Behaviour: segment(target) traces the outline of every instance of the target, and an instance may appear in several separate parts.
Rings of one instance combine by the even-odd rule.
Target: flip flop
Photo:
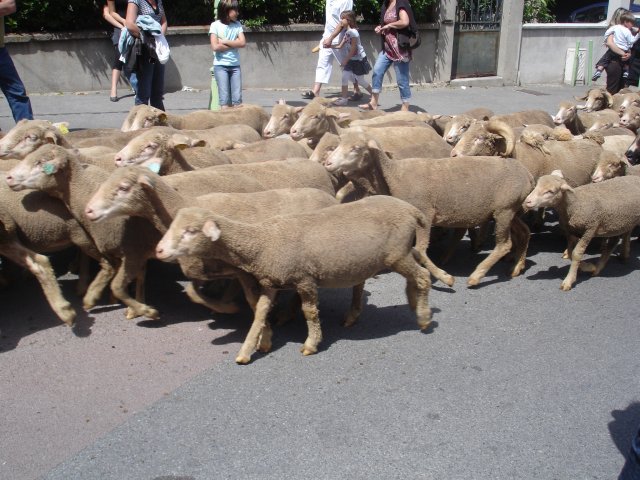
[[[366,104],[359,105],[358,108],[362,110],[368,110],[372,111],[377,109],[375,108],[374,108],[370,102]]]
[[[355,93],[348,97],[348,100],[353,102],[356,101],[360,100],[363,98],[363,94],[361,93]]]
[[[305,99],[313,99],[315,98],[315,94],[310,90],[308,90],[302,93],[302,98]]]
[[[110,96],[110,101],[113,102],[117,102],[119,100],[117,96]]]

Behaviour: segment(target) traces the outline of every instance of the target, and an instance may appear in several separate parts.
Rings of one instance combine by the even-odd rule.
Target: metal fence
[[[456,12],[456,27],[462,31],[487,30],[499,30],[502,11],[502,0],[460,0],[458,4]]]

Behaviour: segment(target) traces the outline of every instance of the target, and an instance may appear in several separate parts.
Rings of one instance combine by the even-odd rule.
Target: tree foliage
[[[555,5],[555,0],[524,0],[524,6],[523,21],[526,23],[551,23],[556,21],[555,17],[551,12],[551,8]]]
[[[102,19],[102,8],[106,1],[98,0],[21,0],[17,2],[18,12],[5,18],[7,32],[21,33],[52,32],[83,30],[110,29],[109,25]],[[324,14],[325,0],[242,0],[240,4],[242,21],[248,26],[257,26],[270,24],[281,25],[296,23],[324,23]],[[213,19],[213,0],[163,0],[169,26],[208,25]],[[377,24],[380,10],[380,0],[355,0],[354,10],[362,16],[362,24]],[[438,0],[412,0],[411,4],[418,22],[426,22],[433,21],[432,10]]]

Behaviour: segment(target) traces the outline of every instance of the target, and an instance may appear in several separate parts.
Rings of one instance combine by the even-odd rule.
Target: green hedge
[[[108,25],[102,18],[102,1],[72,0],[18,0],[18,12],[5,18],[7,32],[19,33],[52,32],[83,30],[109,29]],[[268,24],[286,25],[292,23],[324,23],[324,0],[240,0],[241,19],[247,26],[256,26]],[[213,2],[209,0],[163,0],[169,26],[200,25],[208,25],[213,19]],[[380,0],[354,0],[354,10],[362,15],[364,24],[376,24],[379,16]],[[433,7],[438,0],[412,0],[411,3],[418,22],[433,22]]]

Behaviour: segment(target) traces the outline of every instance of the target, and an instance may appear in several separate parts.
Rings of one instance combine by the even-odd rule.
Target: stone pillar
[[[608,4],[608,8],[607,21],[608,23],[610,21],[612,17],[614,12],[620,7],[628,9],[630,8],[630,0],[609,0]]]
[[[502,2],[502,13],[497,72],[497,76],[502,78],[505,85],[515,85],[517,81],[522,31],[524,0],[511,0]]]
[[[439,25],[435,53],[435,61],[433,77],[433,82],[445,82],[450,80],[451,76],[453,57],[453,48],[455,19],[457,0],[440,0],[437,10],[437,18],[436,20]]]

